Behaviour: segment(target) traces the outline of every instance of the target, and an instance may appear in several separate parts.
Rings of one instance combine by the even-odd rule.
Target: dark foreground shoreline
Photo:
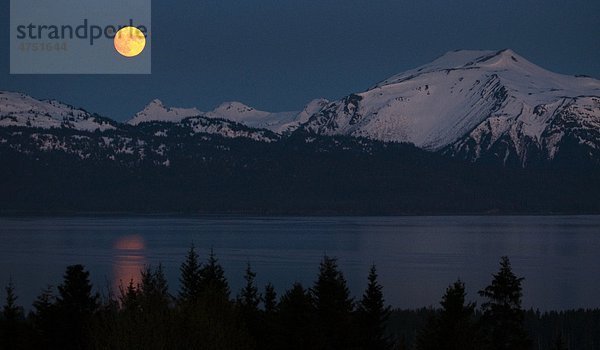
[[[270,283],[260,289],[255,282],[256,275],[248,263],[244,276],[245,284],[237,293],[231,290],[223,269],[212,250],[203,263],[192,245],[180,269],[180,290],[170,290],[162,266],[145,266],[138,281],[122,281],[118,291],[102,297],[96,292],[89,279],[89,272],[81,265],[68,265],[62,282],[55,288],[47,286],[34,302],[28,314],[18,303],[18,294],[11,280],[6,287],[5,299],[0,318],[0,349],[170,349],[354,349],[358,350],[397,349],[508,349],[514,350],[527,349],[600,349],[600,308],[542,312],[522,309],[521,302],[524,291],[521,285],[524,278],[514,275],[508,257],[501,257],[500,268],[489,285],[477,293],[484,299],[480,306],[466,299],[465,284],[458,280],[441,293],[440,307],[408,310],[393,309],[385,303],[385,287],[379,283],[375,264],[370,268],[363,295],[351,296],[343,273],[338,267],[336,258],[323,256],[314,284],[308,288],[297,282],[279,294]]]

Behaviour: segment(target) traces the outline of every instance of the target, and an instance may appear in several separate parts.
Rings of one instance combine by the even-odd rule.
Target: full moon
[[[146,43],[146,39],[144,35],[137,27],[128,26],[119,30],[116,34],[114,38],[114,46],[117,52],[126,57],[133,57],[138,55],[144,50]]]

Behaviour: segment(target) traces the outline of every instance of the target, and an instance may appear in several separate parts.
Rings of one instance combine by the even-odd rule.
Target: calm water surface
[[[11,277],[17,288],[20,303],[28,308],[43,287],[60,283],[65,266],[82,262],[91,272],[92,280],[100,293],[107,294],[108,288],[117,289],[120,282],[138,278],[138,270],[147,264],[163,263],[173,294],[178,286],[178,269],[192,241],[204,259],[212,246],[225,269],[235,295],[242,285],[244,268],[248,261],[257,273],[257,281],[261,286],[270,281],[280,294],[296,280],[308,287],[315,279],[321,257],[325,254],[337,257],[353,294],[358,297],[365,287],[369,264],[377,265],[387,301],[395,307],[412,308],[437,304],[447,285],[459,278],[466,282],[469,299],[478,300],[476,292],[490,282],[492,273],[497,272],[499,256],[508,255],[517,274],[526,277],[524,284],[524,306],[543,309],[600,308],[600,216],[509,217],[304,217],[262,218],[240,217],[139,217],[0,218],[0,283],[5,286]]]

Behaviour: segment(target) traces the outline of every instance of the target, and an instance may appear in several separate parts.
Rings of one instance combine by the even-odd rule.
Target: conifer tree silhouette
[[[484,289],[479,291],[479,295],[487,299],[482,305],[482,326],[485,333],[486,340],[493,350],[513,350],[530,349],[531,342],[523,326],[524,316],[524,312],[521,305],[522,299],[522,282],[524,278],[518,277],[514,274],[508,257],[504,256],[500,262],[500,269],[497,274],[493,275],[492,283]]]
[[[357,314],[360,337],[360,344],[363,349],[370,349],[375,350],[382,349],[390,349],[392,346],[388,336],[386,336],[386,324],[390,316],[391,310],[390,306],[386,306],[385,303],[382,290],[384,288],[379,284],[375,265],[372,265],[369,272],[367,289],[365,291],[362,298],[357,307]]]
[[[229,300],[230,292],[229,286],[222,267],[219,263],[214,253],[214,250],[211,248],[208,260],[200,269],[200,287],[203,292],[215,296],[219,296]]]
[[[81,349],[87,346],[89,327],[92,315],[98,310],[99,304],[99,295],[92,292],[93,287],[89,279],[89,272],[86,271],[83,265],[70,265],[66,269],[63,282],[58,288],[59,294],[56,300],[56,308],[58,320],[57,339],[59,346],[65,349]]]
[[[339,269],[335,258],[325,256],[320,264],[318,277],[311,291],[312,298],[318,319],[321,340],[325,348],[330,349],[347,349],[355,344],[354,340],[355,334],[353,329],[352,314],[354,308],[354,304],[352,299],[343,274]]]
[[[5,287],[6,295],[5,303],[2,309],[2,319],[0,325],[0,348],[12,349],[18,346],[20,338],[20,323],[23,318],[23,311],[22,307],[18,306],[16,302],[18,298],[15,293],[15,288],[12,279],[10,279],[8,285]]]
[[[267,284],[264,289],[264,310],[267,315],[275,313],[278,309],[277,294],[274,287],[271,283],[267,283]]]
[[[197,302],[201,295],[201,266],[198,254],[196,253],[194,245],[192,244],[188,252],[186,259],[182,264],[180,268],[180,283],[181,285],[179,293],[179,302],[184,303],[190,303]]]
[[[466,294],[464,283],[459,280],[448,287],[440,303],[442,308],[437,316],[429,320],[424,329],[420,331],[417,340],[417,350],[432,350],[436,349],[443,350],[471,350],[481,349],[481,340],[474,319],[475,303],[465,303]]]
[[[316,314],[310,293],[299,283],[294,283],[291,289],[284,293],[280,301],[276,319],[276,349],[288,349],[292,350],[315,349],[320,348],[318,333],[318,328]]]

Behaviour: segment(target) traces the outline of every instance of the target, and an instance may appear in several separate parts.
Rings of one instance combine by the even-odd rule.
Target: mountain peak
[[[483,50],[458,50],[449,52],[439,57],[432,62],[418,68],[417,72],[424,72],[436,70],[455,69],[492,68],[500,69],[505,68],[509,68],[513,66],[529,66],[537,67],[510,49],[504,49],[499,51]]]
[[[141,123],[154,121],[165,122],[178,122],[186,118],[200,115],[203,113],[196,108],[179,108],[165,107],[162,101],[158,99],[153,99],[142,111],[138,112],[130,121],[126,122],[131,125],[137,125]]]
[[[163,102],[159,99],[158,98],[153,100],[147,105],[146,109],[147,108],[153,106],[157,106],[164,107],[164,106]]]
[[[221,104],[216,108],[210,112],[207,113],[207,116],[212,117],[222,118],[232,120],[238,122],[243,122],[249,120],[258,119],[263,118],[272,113],[269,112],[261,111],[237,101],[229,101]]]
[[[227,101],[229,102],[224,102],[219,105],[218,107],[213,110],[213,112],[221,111],[231,113],[237,112],[238,113],[245,113],[249,112],[256,111],[256,109],[241,102],[235,101]]]

